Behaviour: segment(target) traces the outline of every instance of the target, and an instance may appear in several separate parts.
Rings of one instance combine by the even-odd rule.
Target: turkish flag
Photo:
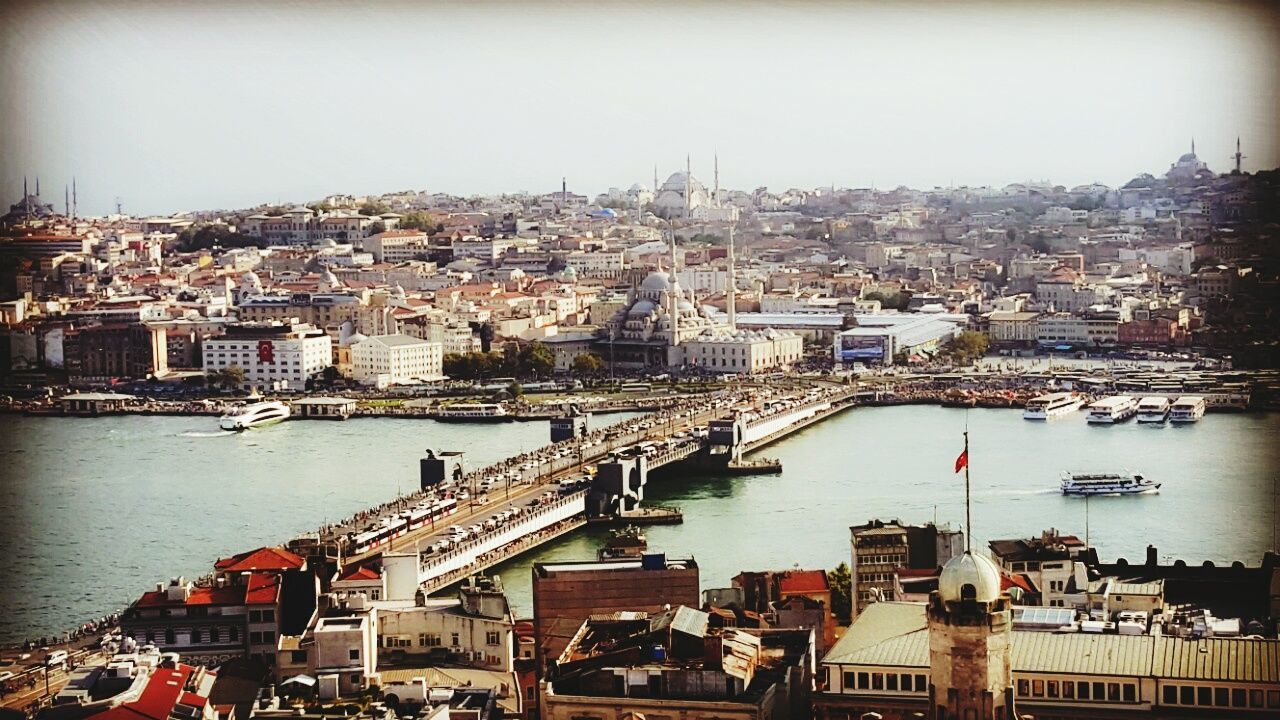
[[[968,453],[967,446],[956,459],[954,472],[958,473],[968,465]]]

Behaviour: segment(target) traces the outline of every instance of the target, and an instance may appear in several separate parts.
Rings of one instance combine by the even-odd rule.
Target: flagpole
[[[968,432],[966,428],[964,434],[965,448],[964,446],[965,463],[965,487],[966,521],[965,533],[966,541],[966,554],[971,554],[972,527],[971,522],[970,493],[970,482]]]

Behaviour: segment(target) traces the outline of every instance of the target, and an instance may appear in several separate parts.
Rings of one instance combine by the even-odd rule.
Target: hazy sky
[[[313,199],[335,191],[362,194],[413,188],[460,193],[557,190],[563,174],[573,190],[592,195],[609,187],[651,182],[655,162],[663,179],[692,154],[695,175],[711,183],[713,152],[719,152],[722,185],[734,188],[992,184],[1043,178],[1070,186],[1095,180],[1115,185],[1142,171],[1162,173],[1195,136],[1197,152],[1215,170],[1228,169],[1236,135],[1242,136],[1247,170],[1280,166],[1279,14],[1261,5],[1210,3],[895,5],[800,3],[735,4],[559,3],[358,5],[354,3],[9,2],[0,11],[0,201],[17,201],[23,175],[41,175],[43,195],[61,208],[63,185],[77,175],[81,213],[108,213],[119,196],[127,212],[147,213]]]

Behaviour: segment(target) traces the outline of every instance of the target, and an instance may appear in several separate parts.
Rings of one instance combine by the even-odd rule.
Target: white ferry
[[[496,403],[454,403],[441,408],[436,412],[436,419],[441,421],[466,422],[499,422],[513,419],[504,405]]]
[[[261,427],[281,422],[289,418],[291,414],[289,407],[284,403],[275,401],[267,401],[248,404],[234,409],[220,418],[220,427],[225,430],[242,431],[251,428]]]
[[[1171,408],[1169,420],[1173,423],[1194,423],[1204,416],[1207,405],[1205,398],[1200,396],[1183,396],[1176,399]]]
[[[1084,403],[1084,399],[1073,392],[1059,392],[1039,396],[1028,401],[1025,407],[1023,415],[1024,419],[1033,420],[1047,420],[1079,410]]]
[[[1164,397],[1154,396],[1144,398],[1138,403],[1137,417],[1138,423],[1164,423],[1168,417],[1170,410],[1170,401]]]
[[[1138,403],[1132,396],[1120,395],[1105,398],[1091,404],[1088,409],[1087,422],[1092,423],[1109,424],[1121,422],[1132,417],[1137,413]]]
[[[1064,495],[1108,495],[1149,494],[1158,492],[1161,485],[1140,475],[1128,473],[1108,473],[1084,474],[1064,472],[1061,481],[1061,490]]]

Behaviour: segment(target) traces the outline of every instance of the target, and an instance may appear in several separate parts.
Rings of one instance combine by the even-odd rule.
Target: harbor
[[[1270,536],[1271,485],[1255,468],[1276,465],[1280,416],[1267,413],[1231,413],[1153,433],[1133,422],[1095,432],[1083,422],[1026,422],[1015,412],[903,406],[854,409],[778,441],[766,452],[785,468],[781,474],[712,475],[690,470],[673,480],[660,474],[646,487],[645,504],[680,507],[685,523],[647,528],[653,546],[695,554],[711,577],[738,572],[738,552],[718,539],[732,536],[764,562],[829,567],[841,559],[836,547],[852,519],[877,512],[922,520],[955,515],[961,502],[948,471],[955,450],[942,442],[918,443],[913,437],[956,437],[967,421],[992,484],[975,495],[974,518],[993,533],[1013,534],[1029,523],[1083,522],[1083,500],[1060,494],[1058,472],[1128,468],[1166,483],[1157,496],[1100,499],[1092,504],[1094,544],[1122,556],[1153,542],[1176,557],[1219,561],[1261,555]],[[511,423],[495,436],[487,426],[390,419],[372,423],[286,423],[254,432],[228,434],[211,427],[214,418],[121,416],[82,422],[8,414],[0,438],[30,437],[32,448],[0,442],[15,479],[0,510],[0,530],[10,542],[12,566],[30,592],[0,624],[4,643],[22,642],[34,628],[49,636],[127,605],[148,582],[179,574],[200,575],[208,559],[289,539],[378,503],[391,502],[417,489],[423,447],[466,447],[472,463],[485,466],[547,445],[547,423]],[[595,555],[603,530],[584,526],[496,565],[517,608],[528,609],[528,570],[533,562]],[[1206,512],[1228,519],[1211,534],[1178,531],[1201,522]],[[832,541],[789,549],[784,540],[799,533]],[[146,548],[121,566],[115,546]],[[199,507],[216,522],[196,521],[178,507]],[[84,457],[61,457],[56,447],[85,447]],[[1089,447],[1088,457],[1062,453],[1062,447]],[[1013,502],[1018,518],[1000,510],[1001,502]],[[1028,469],[1048,466],[1049,472],[1039,477]],[[142,506],[172,509],[143,514]],[[91,596],[75,590],[98,587]]]

